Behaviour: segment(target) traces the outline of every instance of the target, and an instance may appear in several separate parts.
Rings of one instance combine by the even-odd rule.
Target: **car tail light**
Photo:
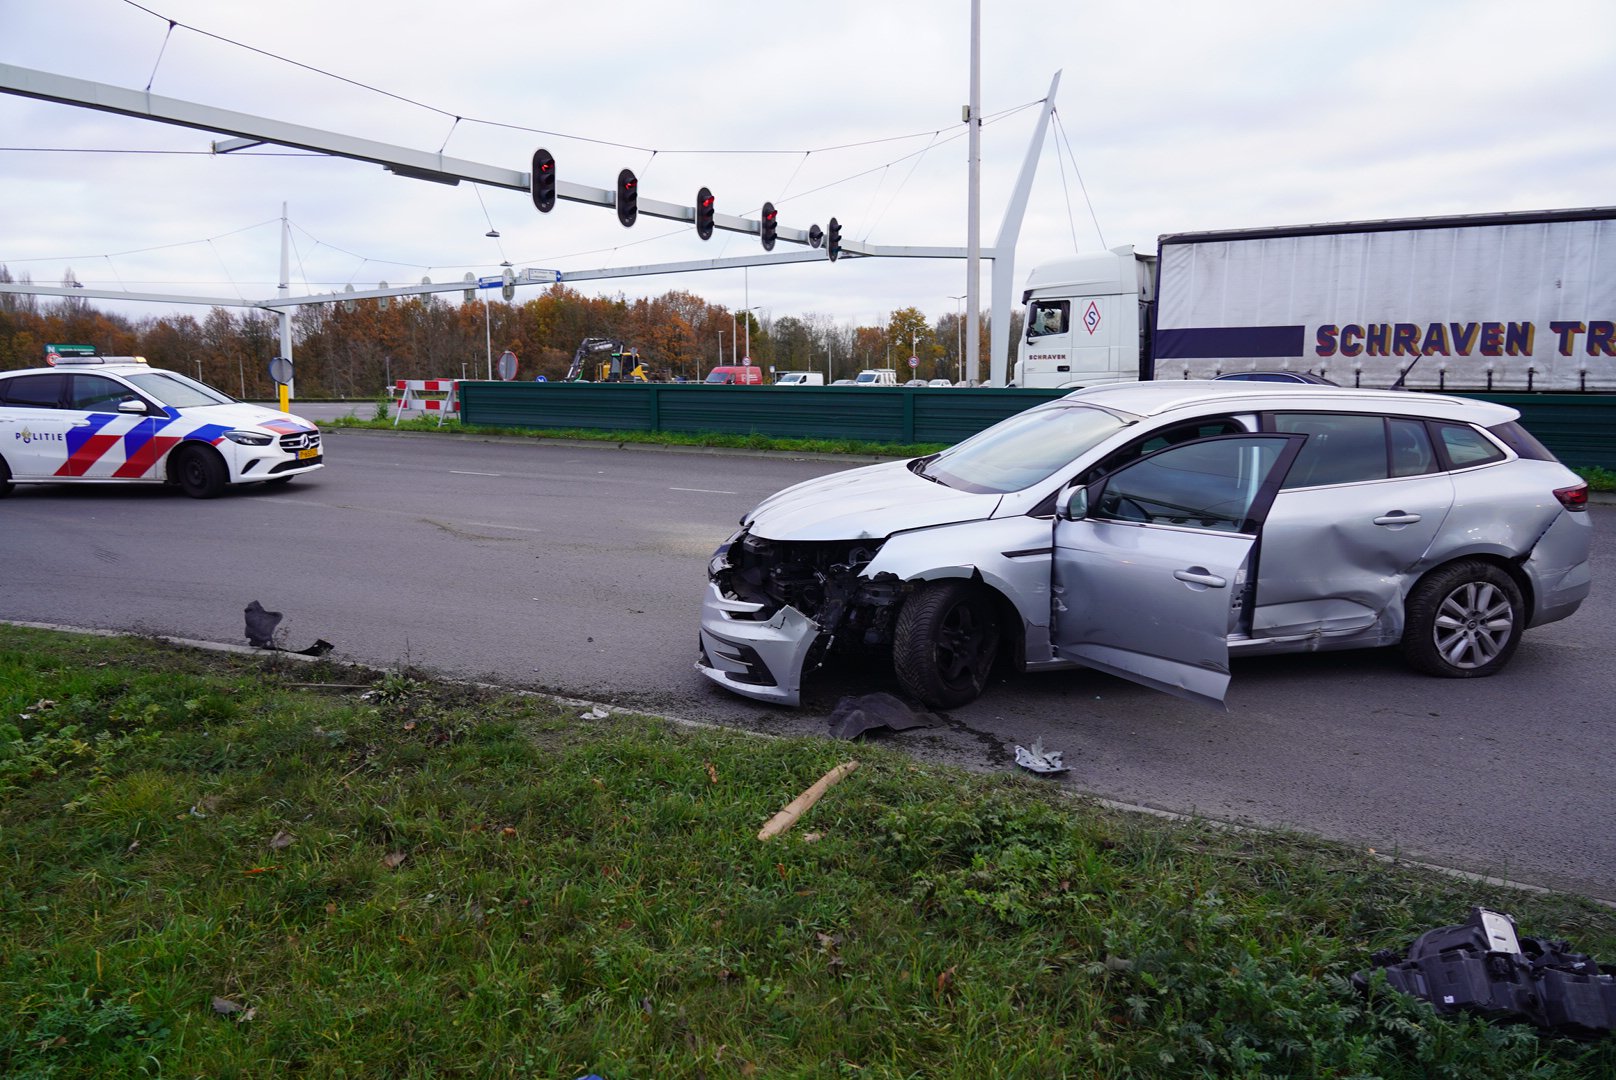
[[[1588,485],[1584,483],[1573,486],[1555,489],[1553,493],[1558,500],[1566,510],[1576,512],[1585,511],[1588,503]]]

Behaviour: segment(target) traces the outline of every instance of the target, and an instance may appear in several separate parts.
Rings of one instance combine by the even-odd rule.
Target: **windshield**
[[[176,408],[181,408],[234,403],[234,399],[204,384],[174,372],[157,370],[125,375],[126,380],[148,394],[161,404]]]
[[[726,372],[715,370],[705,379],[705,383],[720,384],[726,384],[734,381],[734,376]]]
[[[929,459],[925,458],[915,472],[956,489],[979,493],[1005,494],[1021,490],[1046,478],[1127,425],[1123,418],[1089,405],[1064,405],[1033,409],[1010,418]]]

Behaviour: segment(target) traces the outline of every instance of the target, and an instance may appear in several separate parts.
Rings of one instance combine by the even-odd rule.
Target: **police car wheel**
[[[228,471],[224,462],[215,451],[207,447],[196,446],[186,448],[179,453],[173,465],[174,477],[185,494],[193,498],[208,499],[216,497],[222,493],[228,480]]]
[[[0,458],[0,497],[4,497],[10,493],[13,487],[10,479],[11,475],[8,465],[3,458]]]

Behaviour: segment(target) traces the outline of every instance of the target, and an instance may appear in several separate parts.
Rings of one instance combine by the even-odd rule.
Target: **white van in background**
[[[820,386],[825,385],[825,379],[822,373],[807,371],[780,372],[775,381],[774,385],[809,386],[807,385]]]
[[[854,385],[861,386],[899,386],[896,369],[866,369],[859,372],[854,381]]]

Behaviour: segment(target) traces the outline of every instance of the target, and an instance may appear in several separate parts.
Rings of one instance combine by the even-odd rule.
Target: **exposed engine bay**
[[[822,655],[842,643],[857,643],[862,647],[890,645],[894,621],[907,587],[895,574],[883,573],[869,580],[859,576],[881,549],[884,539],[821,541],[772,541],[743,530],[715,555],[708,571],[712,580],[728,597],[760,605],[752,620],[769,621],[781,608],[789,606],[812,620],[824,637],[816,651]]]

